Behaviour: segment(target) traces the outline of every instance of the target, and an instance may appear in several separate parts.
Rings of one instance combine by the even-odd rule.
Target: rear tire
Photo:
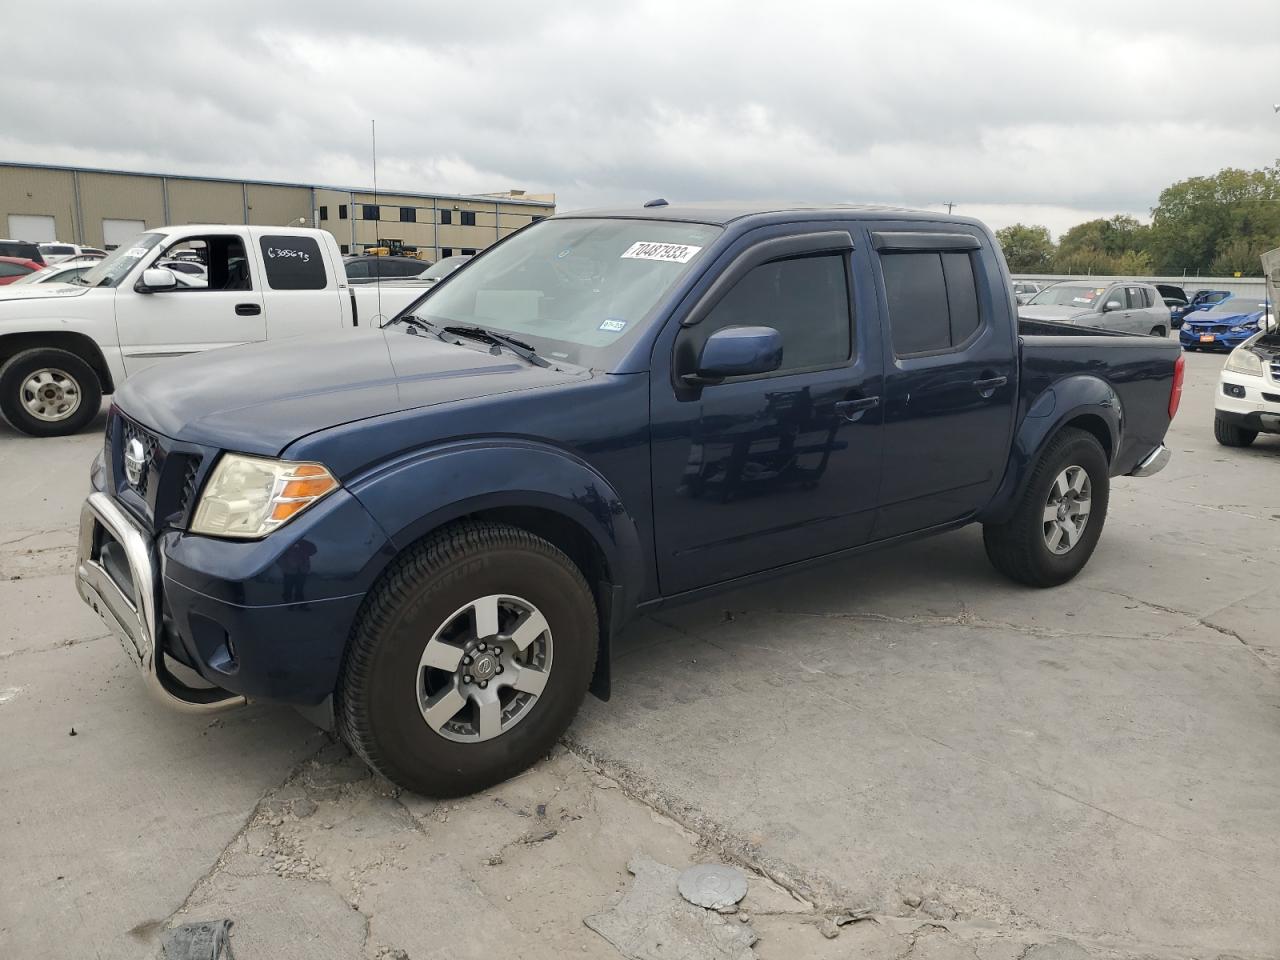
[[[1050,442],[1031,473],[1012,515],[1006,523],[984,525],[984,547],[993,566],[1010,579],[1035,587],[1049,587],[1065,583],[1077,575],[1089,559],[1103,530],[1109,498],[1108,461],[1096,437],[1080,429],[1066,428]]]
[[[1168,335],[1166,331],[1163,327],[1157,326],[1152,328],[1150,335],[1156,337],[1164,338]]]
[[[83,429],[97,414],[101,406],[102,388],[96,373],[82,358],[68,351],[55,348],[32,348],[14,355],[0,369],[0,411],[15,429],[30,436],[49,437],[71,435]]]
[[[1228,422],[1216,414],[1214,420],[1214,436],[1219,444],[1230,447],[1246,447],[1252,444],[1258,435],[1258,431],[1250,430]]]
[[[366,598],[343,662],[335,702],[339,732],[353,750],[384,778],[417,793],[439,797],[469,794],[514,776],[548,753],[576,714],[593,674],[599,641],[595,599],[577,566],[553,544],[522,529],[502,524],[467,522],[444,528],[405,552]]]

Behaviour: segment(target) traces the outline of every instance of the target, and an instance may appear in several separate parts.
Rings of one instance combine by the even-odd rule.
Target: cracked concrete
[[[177,716],[148,701],[120,651],[76,597],[68,572],[85,472],[100,434],[38,442],[0,433],[0,722],[6,761],[0,800],[0,943],[6,956],[131,958],[155,955],[165,928],[227,915],[238,956],[281,958],[621,957],[583,918],[626,908],[637,854],[670,868],[723,859],[750,873],[740,915],[759,938],[749,954],[765,960],[860,957],[893,960],[1269,959],[1280,953],[1280,637],[1280,596],[1271,588],[1280,548],[1273,488],[1280,441],[1228,452],[1212,443],[1209,411],[1218,358],[1191,354],[1183,411],[1171,434],[1174,462],[1157,478],[1116,481],[1103,543],[1082,578],[1056,591],[1029,591],[999,580],[987,567],[974,529],[648,617],[617,643],[614,702],[589,702],[560,749],[522,777],[472,798],[441,803],[399,793],[285,708],[256,707],[212,721]]]

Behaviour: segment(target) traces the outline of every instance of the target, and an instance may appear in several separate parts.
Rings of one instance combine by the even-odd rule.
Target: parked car
[[[1176,285],[1160,283],[1153,283],[1155,288],[1170,311],[1170,324],[1173,329],[1180,327],[1182,313],[1189,304],[1188,298],[1182,287]]]
[[[1280,331],[1273,321],[1267,330],[1258,332],[1233,349],[1220,373],[1219,388],[1215,395],[1214,435],[1218,442],[1225,446],[1247,446],[1253,443],[1259,433],[1280,434]]]
[[[44,258],[44,262],[48,264],[54,264],[76,259],[104,259],[107,252],[95,248],[75,244],[56,242],[39,244],[39,249]]]
[[[93,267],[97,261],[88,261],[72,260],[46,266],[14,281],[15,286],[28,284],[43,283],[67,283],[73,281]]]
[[[1018,311],[1022,318],[1073,324],[1125,333],[1141,333],[1164,337],[1170,329],[1170,313],[1157,290],[1151,284],[1138,281],[1125,280],[1106,282],[1084,281],[1062,281],[1046,288]]]
[[[455,255],[442,258],[430,267],[413,278],[413,282],[425,285],[434,284],[448,276],[472,259],[472,255]]]
[[[1018,304],[1024,304],[1030,301],[1033,297],[1052,283],[1051,281],[1016,280],[1013,284],[1013,291]]]
[[[1268,303],[1256,296],[1250,297],[1238,296],[1219,301],[1209,309],[1197,310],[1187,315],[1179,333],[1180,342],[1184,350],[1231,350],[1261,331],[1268,329],[1273,325]]]
[[[1197,311],[1211,309],[1218,303],[1232,296],[1231,291],[1202,289],[1194,292],[1186,305],[1176,311],[1171,311],[1171,319],[1176,321],[1175,328],[1180,327],[1188,314]]]
[[[19,257],[0,256],[0,286],[10,285],[26,276],[42,269],[42,264],[33,260]]]
[[[118,633],[151,690],[184,711],[216,710],[259,698],[293,703],[337,730],[369,764],[399,785],[428,794],[464,794],[515,774],[548,752],[589,690],[608,698],[611,639],[638,613],[835,557],[981,521],[990,561],[1013,580],[1043,588],[1068,581],[1085,565],[1104,527],[1110,477],[1156,473],[1170,456],[1162,441],[1179,401],[1184,357],[1173,342],[1016,320],[996,239],[977,220],[870,208],[729,210],[655,206],[548,218],[502,240],[372,335],[349,333],[208,352],[132,378],[116,395],[80,524],[79,593]],[[177,661],[215,687],[192,689],[173,674]]]
[[[345,258],[345,268],[349,282],[356,284],[372,283],[380,280],[397,279],[405,279],[418,276],[431,264],[427,261],[411,257],[368,255],[358,255]]]
[[[327,329],[376,326],[422,293],[413,289],[355,290],[347,285],[338,246],[329,232],[296,228],[193,225],[155,229],[142,234],[84,273],[75,284],[30,284],[0,290],[0,411],[14,428],[29,435],[56,436],[79,431],[99,410],[101,397],[144,368],[190,353],[238,343],[314,334]],[[173,246],[205,249],[208,280],[156,266]]]
[[[0,239],[0,256],[31,260],[43,266],[45,261],[38,244],[23,241]]]
[[[173,258],[158,262],[157,266],[169,269],[175,272],[191,276],[207,277],[207,270],[203,263],[190,258]]]

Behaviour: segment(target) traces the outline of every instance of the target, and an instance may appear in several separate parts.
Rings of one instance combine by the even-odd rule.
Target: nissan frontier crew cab
[[[1156,473],[1170,456],[1162,442],[1181,395],[1182,354],[1172,342],[1017,319],[1007,270],[992,234],[976,220],[871,208],[781,209],[680,208],[656,201],[642,208],[555,216],[513,234],[439,282],[381,330],[272,342],[196,355],[131,377],[116,394],[80,523],[78,591],[116,633],[154,692],[178,709],[208,712],[260,698],[293,704],[336,729],[370,766],[397,784],[433,796],[467,793],[511,776],[544,755],[569,724],[587,691],[609,697],[611,641],[637,613],[808,565],[979,521],[993,566],[1019,582],[1043,588],[1063,583],[1083,568],[1102,534],[1111,477]]]
[[[348,285],[338,244],[329,232],[314,229],[224,225],[188,225],[147,230],[70,283],[0,287],[0,412],[15,429],[33,436],[61,436],[79,431],[100,411],[102,396],[141,370],[179,356],[227,345],[312,334],[354,326],[376,326],[422,294],[420,288],[385,285],[355,289]],[[185,255],[205,266],[205,282],[185,282],[160,263]]]

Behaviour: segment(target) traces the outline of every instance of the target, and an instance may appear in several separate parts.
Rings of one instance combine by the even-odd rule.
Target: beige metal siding
[[[141,175],[81,172],[79,176],[81,203],[84,223],[85,241],[89,245],[102,246],[104,242],[102,228],[102,219],[143,220],[147,229],[166,225],[161,178]]]
[[[249,223],[261,225],[285,225],[296,222],[300,218],[305,218],[305,225],[311,225],[312,217],[311,188],[252,184],[246,184],[249,207]]]
[[[0,236],[8,237],[8,218],[9,214],[51,216],[55,219],[56,238],[65,242],[80,242],[75,217],[74,177],[70,171],[7,167],[1,167],[0,172]],[[27,239],[20,237],[14,237],[10,239]]]
[[[227,224],[245,224],[245,201],[243,184],[201,180],[169,179],[168,186],[170,223],[176,225],[196,223]]]

